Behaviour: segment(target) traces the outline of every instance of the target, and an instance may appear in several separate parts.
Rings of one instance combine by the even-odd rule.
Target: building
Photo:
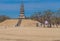
[[[25,19],[24,10],[24,3],[22,2],[20,9],[20,17],[18,18],[22,19]]]

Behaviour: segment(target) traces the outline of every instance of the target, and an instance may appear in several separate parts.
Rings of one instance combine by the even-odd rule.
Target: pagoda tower
[[[24,5],[22,1],[20,9],[20,13],[19,17],[18,22],[16,25],[16,26],[20,26],[22,19],[25,19],[24,10]]]
[[[18,18],[22,19],[25,19],[24,10],[24,3],[22,1],[20,9],[20,17]]]

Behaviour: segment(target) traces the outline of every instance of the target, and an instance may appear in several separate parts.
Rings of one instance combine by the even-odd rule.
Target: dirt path
[[[60,28],[38,28],[34,27],[36,28],[32,27],[16,27],[18,28],[14,27],[13,28],[9,27],[10,28],[0,28],[0,41],[60,41]]]

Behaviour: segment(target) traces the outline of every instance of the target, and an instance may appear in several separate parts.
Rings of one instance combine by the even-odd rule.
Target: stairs
[[[17,24],[18,20],[19,19],[8,19],[4,21],[5,22],[0,23],[0,26],[15,26]]]
[[[23,27],[36,27],[36,25],[38,22],[34,20],[28,19],[22,19],[21,24],[20,26]]]
[[[4,22],[0,23],[0,26],[9,26],[7,27],[12,26],[10,27],[15,26],[26,27],[36,27],[36,26],[38,22],[38,21],[33,20],[29,19],[18,19],[20,20],[16,19],[10,19],[6,20]]]
[[[17,24],[16,25],[16,26],[20,26],[22,19],[19,19]]]

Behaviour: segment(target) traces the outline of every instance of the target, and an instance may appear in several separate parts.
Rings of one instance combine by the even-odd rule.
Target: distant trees
[[[60,24],[60,10],[58,10],[54,12],[50,10],[46,10],[46,11],[34,13],[31,17],[31,19],[37,20],[38,21],[42,23],[44,23],[44,22],[46,19],[49,23],[51,28],[51,24]]]
[[[0,22],[2,22],[6,20],[6,19],[10,19],[10,17],[4,15],[0,15]]]
[[[31,17],[31,19],[39,21],[41,17],[42,17],[41,12],[36,12],[32,15],[31,15],[30,19]]]

